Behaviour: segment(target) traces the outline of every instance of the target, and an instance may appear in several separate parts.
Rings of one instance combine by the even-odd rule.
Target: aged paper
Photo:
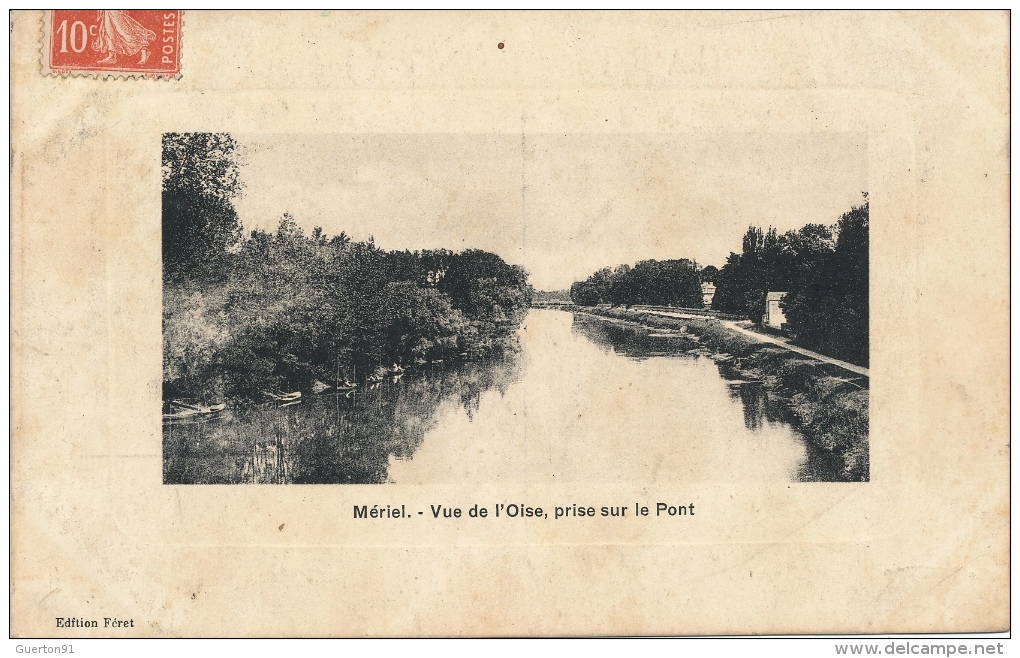
[[[43,11],[11,13],[11,632],[14,637],[547,636],[1001,631],[1009,627],[1009,25],[1007,12],[488,13],[184,12],[179,34],[179,78],[47,74]],[[533,309],[518,332],[522,359],[507,366],[476,361],[459,337],[407,346],[398,364],[378,356],[378,379],[355,351],[327,355],[314,373],[336,390],[282,410],[301,387],[288,381],[282,362],[265,367],[280,389],[252,384],[265,399],[223,397],[229,415],[182,436],[175,422],[222,411],[208,398],[167,408],[168,382],[186,381],[164,354],[191,299],[165,283],[166,154],[193,134],[228,135],[247,154],[239,171],[245,191],[229,201],[246,235],[272,235],[285,213],[304,236],[317,227],[388,252],[480,248],[529,271],[531,285],[544,291],[563,289],[603,267],[647,259],[691,259],[721,267],[750,224],[783,232],[811,222],[833,224],[865,196],[875,206],[870,263],[870,360],[866,369],[864,446],[830,472],[790,469],[805,462],[794,431],[766,414],[750,411],[719,376],[731,355],[708,350],[630,352],[613,326],[566,310]],[[395,444],[378,448],[376,426],[362,424],[356,446],[288,442],[309,423],[322,423],[322,437],[353,418],[381,418]],[[108,58],[144,58],[150,30],[115,15],[125,45],[96,52]],[[89,17],[66,23],[67,48],[84,50]],[[427,270],[423,285],[441,288],[447,265]],[[418,293],[425,308],[446,308],[439,292]],[[407,287],[387,288],[398,312]],[[839,376],[861,389],[861,374],[851,369]],[[730,388],[761,384],[728,375]]]

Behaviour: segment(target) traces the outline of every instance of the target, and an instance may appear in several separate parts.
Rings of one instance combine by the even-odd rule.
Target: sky
[[[320,225],[328,236],[344,232],[358,241],[371,237],[384,249],[483,248],[527,269],[536,290],[562,290],[600,268],[647,259],[690,258],[703,265],[722,265],[730,251],[739,251],[747,226],[776,227],[780,232],[812,223],[833,224],[867,192],[867,137],[859,133],[700,133],[692,134],[428,134],[234,135],[244,148],[241,176],[246,188],[235,204],[245,228],[273,229],[286,211],[307,231]]]

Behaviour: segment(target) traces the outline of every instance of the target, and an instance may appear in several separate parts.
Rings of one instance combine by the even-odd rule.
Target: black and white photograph
[[[435,484],[465,482],[556,482],[867,481],[869,477],[869,209],[865,134],[527,135],[242,136],[225,133],[166,133],[162,137],[163,373],[163,465],[166,484]]]

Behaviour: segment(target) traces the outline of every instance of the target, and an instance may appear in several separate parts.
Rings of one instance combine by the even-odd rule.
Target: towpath
[[[848,362],[837,359],[791,344],[788,340],[752,331],[740,326],[734,321],[716,319],[723,325],[737,332],[760,342],[766,342],[820,361],[837,366],[851,372],[870,378],[868,369]],[[706,316],[676,312],[641,309],[641,312],[668,317],[691,319],[706,319]]]

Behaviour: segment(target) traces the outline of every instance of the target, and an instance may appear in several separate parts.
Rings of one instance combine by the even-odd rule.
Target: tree
[[[719,274],[719,269],[712,265],[708,265],[701,270],[701,281],[715,283]]]
[[[482,302],[486,296],[477,293],[484,280],[495,279],[495,285],[501,287],[506,286],[523,290],[527,289],[527,295],[514,305],[522,304],[525,309],[530,302],[530,288],[527,284],[527,274],[522,267],[509,265],[496,254],[476,249],[469,249],[460,253],[449,255],[443,265],[444,269],[438,284],[439,290],[450,296],[454,307],[465,312],[469,316],[487,312],[487,302]]]
[[[410,281],[388,283],[386,287],[386,299],[380,313],[384,320],[387,345],[383,360],[409,362],[413,359],[442,357],[453,353],[457,345],[457,335],[463,332],[467,321],[462,313],[452,308],[449,297],[432,288],[420,288]]]
[[[764,314],[766,293],[771,291],[788,292],[802,276],[804,255],[798,252],[800,243],[809,244],[815,225],[809,225],[800,231],[806,231],[805,237],[791,231],[780,235],[772,226],[766,231],[754,226],[749,227],[743,238],[742,254],[731,253],[726,263],[716,276],[717,289],[713,301],[713,308],[726,312],[743,315],[756,322],[760,322]]]
[[[218,279],[223,277],[229,261],[229,250],[237,245],[241,237],[241,227],[232,201],[242,190],[238,168],[239,145],[228,133],[164,133],[162,141],[162,250],[165,281],[183,278]]]
[[[571,285],[570,292],[570,299],[576,304],[580,306],[594,306],[603,302],[595,287],[590,281],[584,281],[582,282],[575,282]]]
[[[575,303],[581,305],[594,305],[604,303],[615,305],[628,305],[640,304],[700,307],[702,296],[700,287],[701,277],[699,268],[695,262],[687,259],[677,259],[664,261],[648,260],[640,261],[633,266],[623,264],[612,270],[604,268],[594,273],[582,282],[575,282],[571,287],[570,296]]]
[[[808,231],[802,229],[804,274],[783,303],[789,329],[799,344],[867,366],[869,358],[869,204],[866,198],[863,206],[856,206],[842,216],[836,226],[836,239],[833,247],[830,235],[814,226]]]
[[[238,144],[226,134],[165,134],[163,139],[164,389],[171,396],[224,395],[257,396],[262,389],[284,386],[306,388],[319,379],[365,376],[393,360],[443,359],[494,354],[513,345],[514,331],[529,306],[532,292],[525,270],[485,251],[384,251],[371,239],[355,242],[345,232],[331,238],[318,226],[307,236],[291,213],[284,213],[274,231],[255,230],[243,238],[233,203],[240,191]]]
[[[767,236],[759,227],[750,226],[743,236],[741,254],[731,253],[718,275],[717,290],[713,300],[713,308],[725,312],[743,315],[759,323],[764,310],[764,297],[769,287],[767,260],[775,260],[780,252],[777,235],[771,228]]]

